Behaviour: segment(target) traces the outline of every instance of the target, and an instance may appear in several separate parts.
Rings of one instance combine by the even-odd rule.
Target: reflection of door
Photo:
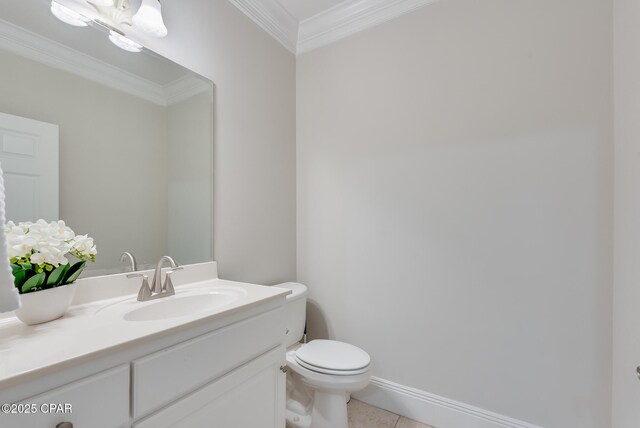
[[[58,126],[21,117],[0,113],[0,162],[4,173],[6,208],[7,220],[20,221],[34,221],[41,218],[50,221],[58,219]]]

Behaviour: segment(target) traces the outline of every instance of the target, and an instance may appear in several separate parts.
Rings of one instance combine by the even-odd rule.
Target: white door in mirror
[[[8,114],[0,113],[0,160],[4,173],[5,186],[6,218],[17,223],[21,221],[35,221],[41,218],[50,221],[59,220],[58,203],[59,173],[58,126],[51,124]]]

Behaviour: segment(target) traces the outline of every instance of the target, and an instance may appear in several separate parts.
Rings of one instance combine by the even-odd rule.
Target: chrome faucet
[[[157,264],[151,286],[149,284],[148,279],[148,275],[140,273],[132,274],[128,274],[127,278],[143,277],[143,282],[138,294],[137,301],[145,301],[173,295],[175,294],[175,292],[171,277],[173,272],[184,269],[182,267],[178,266],[173,258],[169,256],[163,256]],[[162,282],[162,267],[165,261],[170,262],[170,269],[166,274],[164,285]]]
[[[120,258],[120,262],[122,263],[126,263],[128,261],[131,267],[131,272],[133,272],[137,271],[137,262],[135,258],[132,253],[128,252],[123,252]]]
[[[152,292],[157,294],[165,292],[170,291],[170,295],[175,294],[171,280],[171,275],[174,271],[178,270],[182,270],[183,268],[178,266],[173,258],[169,256],[163,256],[158,262],[155,269],[154,276],[152,282],[151,288]],[[162,284],[162,280],[161,273],[162,267],[165,261],[169,261],[171,269],[167,274],[164,285]],[[167,289],[170,287],[170,290]]]

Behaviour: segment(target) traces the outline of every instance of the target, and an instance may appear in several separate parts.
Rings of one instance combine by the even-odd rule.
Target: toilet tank
[[[299,342],[303,337],[305,328],[306,316],[307,287],[304,284],[290,282],[276,285],[278,287],[288,289],[293,292],[286,297],[285,313],[286,311],[286,346],[287,348]]]

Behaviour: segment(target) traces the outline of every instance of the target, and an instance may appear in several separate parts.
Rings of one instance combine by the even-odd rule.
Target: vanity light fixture
[[[124,50],[131,52],[140,52],[143,46],[135,42],[121,34],[113,30],[110,30],[109,40],[115,45],[119,47]]]
[[[88,26],[88,22],[90,22],[90,19],[71,9],[55,1],[52,1],[51,6],[51,10],[52,14],[62,21],[70,25],[79,27],[83,27]]]
[[[143,46],[126,36],[125,28],[135,28],[151,36],[161,38],[167,35],[168,31],[163,21],[160,0],[143,0],[137,12],[134,14],[129,0],[87,0],[85,1],[95,9],[94,13],[89,12],[85,15],[72,9],[56,0],[51,1],[51,11],[60,20],[68,24],[76,26],[86,26],[92,21],[109,31],[109,40],[115,45],[129,52],[140,52]]]
[[[163,21],[161,10],[161,5],[159,0],[143,0],[138,12],[132,17],[133,24],[148,34],[160,38],[164,37],[169,33]]]

